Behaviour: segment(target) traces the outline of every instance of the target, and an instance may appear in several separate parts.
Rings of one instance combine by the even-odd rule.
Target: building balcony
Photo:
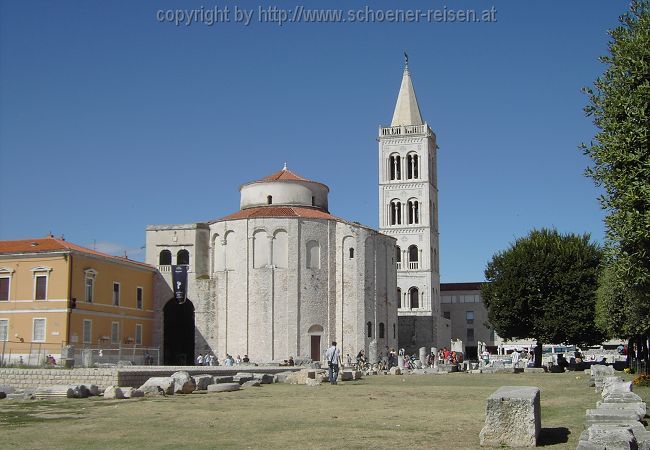
[[[409,262],[409,270],[418,270],[419,268],[419,262],[415,261],[417,262]]]
[[[402,264],[401,262],[397,262],[396,265],[397,270],[402,270]]]
[[[380,136],[400,136],[418,134],[426,134],[428,129],[427,123],[422,125],[410,125],[404,126],[384,127],[380,127],[379,132]]]

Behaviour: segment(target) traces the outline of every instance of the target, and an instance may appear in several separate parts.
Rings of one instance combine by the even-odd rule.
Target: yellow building
[[[45,355],[60,356],[63,345],[71,344],[77,349],[95,349],[99,355],[98,349],[105,349],[107,355],[118,350],[121,359],[129,359],[129,349],[134,356],[137,350],[152,346],[153,316],[153,283],[155,268],[147,264],[105,254],[51,236],[46,238],[11,241],[0,241],[0,364],[42,364]]]

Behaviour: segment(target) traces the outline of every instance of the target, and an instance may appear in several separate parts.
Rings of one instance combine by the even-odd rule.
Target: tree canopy
[[[631,10],[620,18],[620,26],[610,31],[609,54],[599,59],[607,66],[604,72],[594,83],[594,87],[585,89],[590,99],[585,111],[592,118],[598,130],[592,143],[582,146],[583,151],[594,161],[587,173],[604,192],[599,200],[606,211],[607,268],[603,273],[599,295],[599,323],[613,336],[630,338],[636,335],[647,335],[650,329],[650,231],[650,3],[646,0],[632,1]]]
[[[595,323],[595,309],[597,282],[602,254],[602,250],[599,245],[591,242],[589,235],[561,234],[556,230],[541,229],[531,231],[528,236],[518,239],[509,248],[494,255],[485,270],[486,283],[482,286],[482,298],[488,310],[488,320],[498,334],[505,339],[536,338],[539,347],[543,343],[593,344],[602,342],[603,334]]]

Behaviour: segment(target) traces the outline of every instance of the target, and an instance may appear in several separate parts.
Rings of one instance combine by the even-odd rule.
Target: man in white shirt
[[[330,384],[336,385],[339,371],[340,355],[340,351],[337,347],[336,341],[332,342],[332,346],[328,348],[325,354],[325,357],[328,363],[329,369],[329,378]]]
[[[512,358],[512,362],[513,368],[518,368],[518,364],[520,357],[520,355],[517,349],[514,349],[514,350],[511,356]]]

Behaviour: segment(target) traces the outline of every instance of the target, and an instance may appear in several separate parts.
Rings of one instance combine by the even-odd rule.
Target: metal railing
[[[74,358],[75,362],[75,367],[92,367],[111,366],[119,364],[130,365],[161,365],[161,357],[160,348],[156,347],[145,347],[134,345],[116,345],[103,347],[96,344],[86,344],[84,345],[75,346]]]
[[[135,345],[97,344],[72,344],[73,349],[71,359],[74,358],[74,367],[90,367],[115,365],[119,363],[127,365],[161,365],[161,353],[159,347],[144,347]],[[14,366],[51,367],[63,365],[62,355],[67,356],[67,342],[54,343],[15,341],[0,341],[0,367]]]
[[[58,343],[32,342],[22,341],[0,341],[0,367],[13,366],[43,366],[48,364],[48,356],[52,356],[57,362],[61,354],[62,344]]]

